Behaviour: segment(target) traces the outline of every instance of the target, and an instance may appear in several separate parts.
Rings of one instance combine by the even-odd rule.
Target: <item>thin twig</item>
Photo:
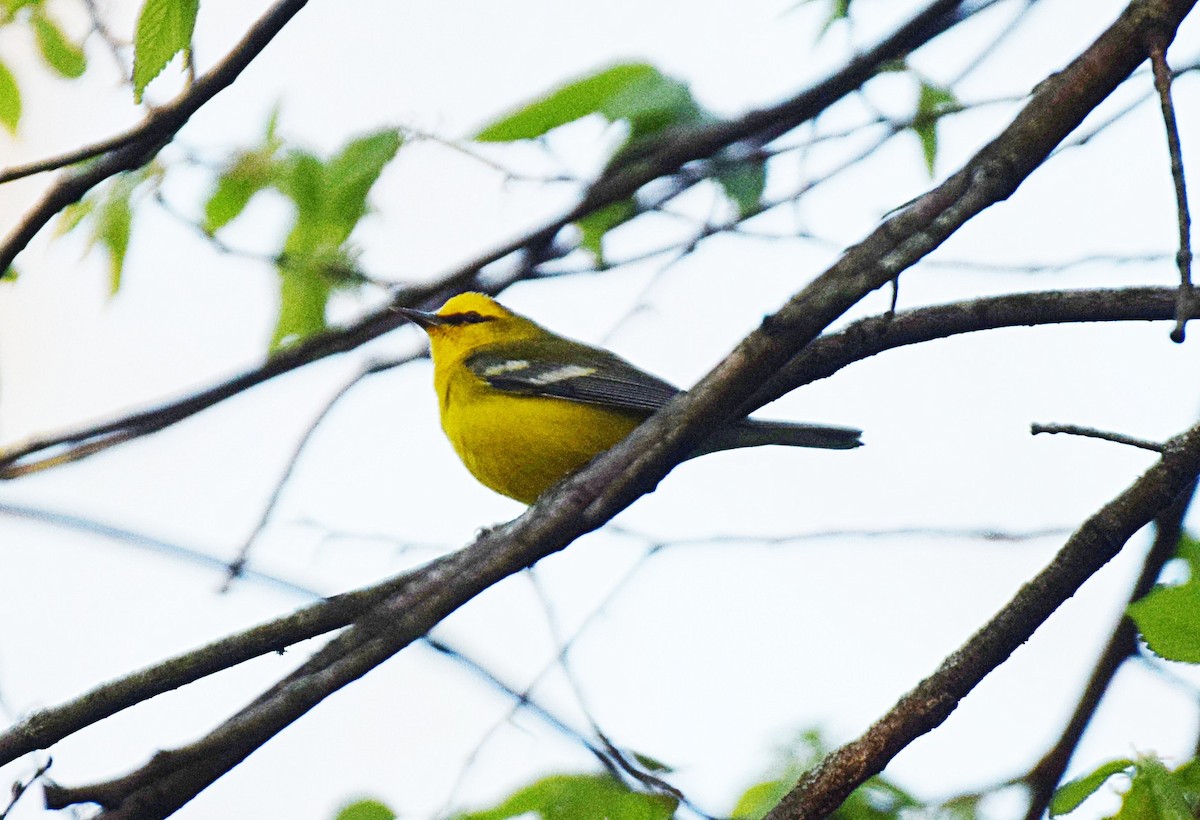
[[[9,803],[0,813],[0,820],[6,820],[19,801],[33,784],[44,777],[52,765],[54,759],[48,757],[45,763],[38,766],[34,773],[25,781],[18,780],[12,784]]]
[[[1171,339],[1180,344],[1185,338],[1186,315],[1184,307],[1192,293],[1191,266],[1193,258],[1190,241],[1190,229],[1191,221],[1186,188],[1183,159],[1178,129],[1171,94],[1172,74],[1166,59],[1166,49],[1169,42],[1156,32],[1149,34],[1149,52],[1154,78],[1154,84],[1159,96],[1169,151],[1171,172],[1175,190],[1179,233],[1179,248],[1176,259],[1180,277],[1179,309]]]
[[[975,540],[997,543],[1019,543],[1068,535],[1071,530],[1059,527],[1022,531],[1011,531],[988,528],[903,527],[876,529],[833,529],[772,536],[723,534],[691,538],[662,539],[618,525],[609,525],[606,532],[646,543],[652,549],[674,549],[701,546],[720,546],[724,545],[740,547],[747,545],[784,546],[823,540],[866,540],[900,538]]]
[[[1024,0],[1023,4],[1012,18],[989,42],[986,46],[973,56],[969,62],[946,84],[948,88],[953,88],[972,74],[1005,42],[1013,36],[1020,27],[1028,18],[1033,6],[1038,0]]]
[[[96,0],[84,0],[84,4],[87,9],[93,30],[98,34],[105,43],[110,54],[119,72],[127,81],[130,77],[130,69],[121,53],[121,44],[111,31],[97,7]]]
[[[603,747],[588,738],[534,700],[529,690],[520,691],[499,679],[495,674],[481,665],[472,662],[470,667],[478,676],[513,700],[514,704],[513,710],[509,712],[510,716],[520,709],[528,709],[565,736],[570,737],[593,754],[601,765],[616,778],[619,768]],[[432,649],[456,660],[461,659],[461,652],[438,638],[427,637],[424,642]]]
[[[1048,424],[1032,423],[1031,428],[1031,435],[1046,434],[1065,434],[1098,439],[1126,445],[1142,449],[1161,453],[1164,445],[1160,443],[1113,432],[1100,430],[1093,428],[1076,425],[1062,424]]]
[[[0,184],[34,175],[67,167],[123,148],[144,138],[145,123],[125,132],[95,143],[81,147],[59,155],[42,159],[22,165],[11,166],[0,170]]]
[[[1082,147],[1086,145],[1113,125],[1137,109],[1148,100],[1155,95],[1152,90],[1136,97],[1112,114],[1088,129],[1079,132],[1077,136],[1064,142],[1053,154],[1058,155],[1065,151]],[[1200,70],[1200,63],[1194,63],[1188,66],[1176,70],[1171,73],[1176,77],[1189,72]],[[1142,72],[1135,72],[1131,77],[1136,77]]]
[[[1101,653],[1071,717],[1059,738],[1022,780],[1029,790],[1029,805],[1024,820],[1039,820],[1043,815],[1086,729],[1117,672],[1126,660],[1137,653],[1136,628],[1132,620],[1122,614],[1113,629],[1109,642]],[[1182,532],[1182,523],[1197,488],[1194,483],[1155,519],[1155,539],[1144,560],[1141,571],[1128,598],[1130,604],[1150,592],[1166,563],[1175,555]]]
[[[398,365],[398,360],[368,362],[328,398],[312,419],[293,447],[289,458],[275,484],[271,494],[264,505],[259,519],[239,548],[234,558],[228,563],[226,580],[222,588],[222,592],[228,591],[233,582],[244,572],[250,551],[269,521],[281,498],[309,441],[336,405],[358,384],[365,378]],[[415,359],[416,354],[407,361]]]

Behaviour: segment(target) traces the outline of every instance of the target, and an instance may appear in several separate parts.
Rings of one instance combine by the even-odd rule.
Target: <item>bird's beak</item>
[[[412,308],[397,306],[392,309],[419,326],[426,329],[440,325],[445,323],[443,318],[435,313],[417,310]]]

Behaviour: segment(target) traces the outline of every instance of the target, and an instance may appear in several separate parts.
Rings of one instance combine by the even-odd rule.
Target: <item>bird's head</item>
[[[501,341],[512,341],[536,336],[543,332],[534,322],[507,309],[484,293],[464,292],[453,297],[432,313],[401,307],[394,309],[424,329],[430,337],[433,358],[457,359],[481,347]]]

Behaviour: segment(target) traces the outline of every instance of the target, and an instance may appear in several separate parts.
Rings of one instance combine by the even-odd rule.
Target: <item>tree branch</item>
[[[1167,137],[1171,172],[1175,190],[1179,231],[1179,248],[1176,258],[1180,276],[1180,304],[1189,298],[1192,291],[1191,271],[1192,255],[1190,240],[1190,228],[1191,222],[1186,189],[1183,160],[1174,108],[1171,96],[1172,73],[1166,59],[1166,49],[1172,39],[1157,31],[1150,31],[1147,38],[1155,88],[1158,93]],[[1181,310],[1170,338],[1178,343],[1184,342],[1186,319]]]
[[[7,270],[17,255],[49,220],[64,207],[78,200],[94,186],[114,175],[146,164],[169,142],[195,112],[235,80],[298,11],[306,5],[307,0],[279,0],[252,27],[226,57],[169,104],[156,110],[132,131],[81,150],[80,157],[101,156],[97,161],[58,180],[0,245],[0,271]]]
[[[916,309],[892,315],[883,314],[858,320],[840,331],[818,338],[761,385],[742,407],[746,415],[785,395],[798,387],[829,376],[851,363],[888,350],[963,333],[1010,327],[1071,323],[1169,320],[1174,318],[1177,307],[1177,288],[1138,287],[1134,288],[1043,291],[984,298]],[[1194,294],[1185,306],[1185,316],[1200,317],[1200,295]]]
[[[1036,629],[1092,575],[1118,553],[1127,541],[1190,487],[1200,472],[1200,424],[1167,443],[1162,458],[1132,485],[1083,524],[1046,568],[1020,589],[1014,598],[931,675],[907,694],[862,736],[832,753],[802,777],[796,787],[767,815],[767,820],[804,820],[827,817],[861,782],[883,770],[887,762],[914,739],[940,725],[975,686],[1032,635]]]
[[[1059,739],[1023,779],[1030,792],[1030,802],[1024,820],[1039,820],[1045,811],[1087,726],[1090,722],[1112,680],[1125,661],[1137,653],[1137,631],[1133,620],[1122,614],[1114,628],[1109,641],[1097,661],[1075,709]],[[1175,555],[1182,532],[1182,522],[1196,490],[1195,482],[1155,519],[1155,539],[1143,562],[1143,567],[1128,598],[1129,603],[1139,600],[1151,591],[1166,563]]]
[[[1048,434],[1064,434],[1104,440],[1154,452],[1161,452],[1163,447],[1161,443],[1138,438],[1124,434],[1071,424],[1049,424],[1035,423],[1030,426],[1031,435]]]

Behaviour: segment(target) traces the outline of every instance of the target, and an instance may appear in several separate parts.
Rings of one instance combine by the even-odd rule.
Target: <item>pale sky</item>
[[[1153,463],[1153,455],[1103,442],[1028,434],[1030,422],[1067,422],[1163,440],[1196,421],[1200,339],[1177,347],[1160,324],[1003,330],[889,352],[787,396],[761,415],[861,426],[867,447],[845,454],[759,448],[688,462],[616,520],[624,530],[595,533],[471,602],[436,631],[519,689],[551,667],[534,697],[586,731],[588,715],[614,742],[675,766],[672,781],[709,814],[725,814],[799,730],[820,725],[834,741],[849,741],[934,668],[1053,556],[1066,534],[1011,543],[936,536],[815,538],[770,545],[756,538],[837,531],[1073,529]],[[0,486],[0,688],[5,720],[75,697],[105,680],[297,608],[304,597],[248,580],[220,595],[221,572],[101,536],[2,515],[5,503],[72,513],[229,560],[253,528],[298,439],[331,394],[371,357],[414,350],[421,336],[403,328],[363,349],[280,378],[166,431],[70,466]],[[208,160],[256,141],[275,102],[285,137],[324,154],[364,131],[398,125],[454,140],[565,80],[621,60],[644,60],[687,82],[704,106],[727,116],[781,99],[837,65],[849,33],[839,26],[814,46],[824,4],[611,1],[607,3],[312,2],[237,83],[197,116],[178,141]],[[274,319],[275,273],[258,262],[216,252],[150,200],[138,212],[122,292],[108,300],[103,259],[45,231],[17,261],[23,278],[0,291],[0,440],[6,443],[169,399],[261,361]],[[177,814],[181,817],[329,818],[353,796],[376,795],[408,819],[482,806],[543,773],[593,769],[591,757],[453,663],[418,645],[328,700]],[[794,237],[717,236],[674,265],[664,256],[603,274],[515,286],[501,300],[555,330],[611,349],[686,387],[883,215],[930,186],[916,138],[907,133],[799,202],[747,223],[748,232]],[[368,378],[343,399],[309,443],[249,566],[327,595],[371,583],[466,542],[476,529],[515,517],[523,508],[474,483],[441,436],[427,361]],[[1060,263],[1091,255],[1173,254],[1177,228],[1160,115],[1153,100],[1085,146],[1065,151],[902,279],[900,308],[1041,288],[1172,284],[1172,262],[1085,265],[1036,275],[968,266]],[[949,796],[1022,774],[1056,737],[1140,565],[1143,533],[936,730],[900,755],[887,774],[923,797]],[[473,158],[429,140],[405,146],[371,195],[375,210],[355,236],[364,270],[394,281],[429,280],[571,204],[575,190],[511,180]],[[154,699],[56,745],[52,778],[71,786],[125,773],[160,748],[195,739],[300,662],[303,646]],[[999,101],[944,122],[936,179],[954,170],[1012,118],[1022,94],[1084,47],[1125,5],[1107,0],[1042,0],[992,58],[955,89],[965,102]],[[103,45],[88,41],[92,69],[82,85],[45,79],[21,31],[0,31],[0,46],[28,94],[21,140],[0,139],[0,165],[41,157],[117,131],[136,118]],[[1136,662],[1121,673],[1071,771],[1141,751],[1186,760],[1197,736],[1195,692]],[[488,159],[527,173],[596,171],[613,136],[589,120],[551,138],[552,159],[527,146],[487,148]],[[913,57],[931,80],[954,79],[1022,3],[1005,2]],[[699,190],[673,206],[683,216],[650,218],[610,237],[614,260],[686,238],[714,204]],[[198,68],[210,67],[266,5],[204,2],[196,33]],[[288,214],[267,196],[220,236],[240,250],[269,250]],[[779,195],[837,165],[866,140],[779,160],[769,191]],[[863,19],[851,42],[864,47],[921,4],[856,0]],[[1175,86],[1185,154],[1200,144],[1200,80],[1191,73]],[[165,197],[193,215],[212,179],[202,168],[170,175]],[[899,117],[912,112],[914,85],[898,75],[871,87],[869,105]],[[9,225],[49,179],[0,186],[0,211]],[[862,101],[848,101],[819,122],[831,134],[867,117]],[[1189,19],[1172,51],[1179,66],[1200,55],[1200,28]],[[99,4],[117,32],[131,32],[136,3]],[[348,321],[374,301],[344,298],[330,317]],[[43,755],[0,768],[7,781],[29,776]],[[553,658],[584,623],[568,657],[573,686]],[[170,97],[178,66],[150,88],[155,101]],[[35,796],[21,801],[13,819],[45,816]],[[1117,94],[1128,102],[1150,89],[1144,73]],[[1097,817],[1113,809],[1111,795],[1071,816]],[[875,293],[855,316],[886,310],[889,294]],[[645,556],[657,540],[684,542]],[[64,1],[63,20],[84,31]]]

